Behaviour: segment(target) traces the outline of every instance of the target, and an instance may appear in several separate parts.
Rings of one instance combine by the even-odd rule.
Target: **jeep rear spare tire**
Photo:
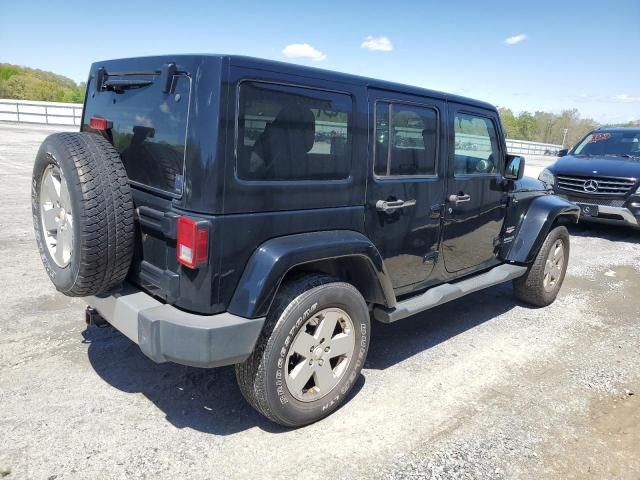
[[[48,136],[39,149],[34,166],[32,180],[32,211],[36,239],[43,264],[56,289],[68,296],[87,296],[105,292],[123,281],[129,269],[133,253],[134,227],[134,207],[126,172],[117,151],[106,139],[94,133],[58,133]]]

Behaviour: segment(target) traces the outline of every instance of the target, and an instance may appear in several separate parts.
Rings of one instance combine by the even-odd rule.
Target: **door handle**
[[[457,195],[453,194],[449,196],[448,200],[450,203],[454,203],[457,207],[460,203],[466,203],[471,201],[471,199],[470,195],[466,194],[461,194]]]
[[[389,201],[379,200],[376,203],[376,210],[381,211],[386,213],[395,211],[396,210],[402,208],[413,206],[416,204],[416,200],[409,200],[405,201],[400,199],[398,200]]]

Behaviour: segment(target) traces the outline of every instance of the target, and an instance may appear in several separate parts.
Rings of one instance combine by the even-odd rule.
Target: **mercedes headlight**
[[[553,173],[549,170],[546,167],[540,174],[538,178],[538,179],[544,183],[548,186],[553,186],[555,183],[555,177]]]

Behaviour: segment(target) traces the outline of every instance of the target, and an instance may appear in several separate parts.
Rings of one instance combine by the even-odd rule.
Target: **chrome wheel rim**
[[[60,268],[66,267],[70,262],[73,246],[73,221],[69,191],[65,178],[58,166],[50,164],[44,171],[40,185],[39,203],[42,228],[47,249],[51,257]]]
[[[353,321],[345,311],[339,308],[328,308],[318,312],[304,323],[289,346],[286,358],[286,368],[285,379],[287,388],[293,397],[302,402],[311,402],[322,398],[329,394],[339,383],[346,373],[355,351],[355,335]]]
[[[543,282],[543,286],[547,292],[552,291],[557,285],[560,280],[562,274],[564,263],[564,243],[560,240],[556,240],[551,249],[548,257],[545,263]]]

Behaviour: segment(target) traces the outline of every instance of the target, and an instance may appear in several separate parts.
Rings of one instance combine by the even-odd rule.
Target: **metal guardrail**
[[[49,102],[29,101],[6,99],[0,99],[0,121],[5,121],[27,123],[54,125],[67,125],[80,126],[83,104]]]
[[[506,142],[508,152],[512,154],[531,155],[549,155],[556,156],[559,150],[565,148],[561,145],[532,142],[520,140],[515,140],[507,139]]]
[[[527,155],[556,155],[557,151],[564,148],[560,145],[519,140],[506,139],[507,150],[510,154]],[[463,145],[466,143],[473,145],[487,151],[491,151],[490,141],[487,136],[483,136],[471,134],[456,133],[456,143]]]

